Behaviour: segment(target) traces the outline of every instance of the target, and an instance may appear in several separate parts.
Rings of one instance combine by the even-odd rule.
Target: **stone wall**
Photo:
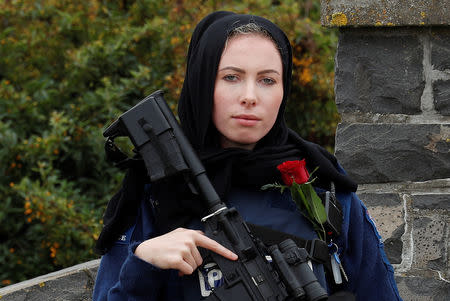
[[[92,300],[92,294],[97,271],[100,260],[99,259],[73,266],[56,272],[40,276],[36,278],[8,286],[0,289],[0,300],[5,301],[45,301],[49,300],[54,301],[87,301]]]
[[[406,300],[450,300],[450,258],[449,254],[450,186],[450,25],[450,1],[370,1],[322,0],[322,23],[326,26],[338,26],[340,33],[335,67],[336,74],[335,81],[336,103],[342,118],[336,133],[336,155],[347,172],[360,184],[358,193],[368,207],[383,237],[387,255],[394,267],[401,296]]]

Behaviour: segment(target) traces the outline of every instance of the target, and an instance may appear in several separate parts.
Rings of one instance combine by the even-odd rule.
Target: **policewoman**
[[[321,263],[313,261],[312,268],[320,284],[331,294],[339,290],[350,292],[356,296],[356,300],[400,300],[393,274],[393,270],[385,255],[381,239],[363,204],[356,196],[357,185],[346,175],[333,156],[319,146],[304,140],[286,126],[284,114],[291,83],[292,52],[289,41],[280,28],[262,17],[224,12],[215,12],[205,17],[196,27],[189,46],[186,74],[179,102],[179,116],[183,130],[205,166],[207,174],[220,197],[229,207],[235,207],[247,222],[292,235],[311,241],[318,237],[312,225],[295,206],[288,191],[282,194],[277,190],[260,190],[263,185],[283,181],[277,166],[287,161],[305,160],[307,168],[311,171],[317,168],[315,184],[317,191],[329,191],[333,182],[336,187],[336,195],[342,209],[343,222],[339,236],[334,239],[330,256],[337,256],[342,269],[339,275],[330,275]],[[93,296],[93,300],[200,300],[210,294],[212,289],[222,284],[221,272],[212,265],[204,265],[198,248],[202,247],[217,253],[230,260],[237,260],[237,255],[203,234],[200,219],[205,213],[205,209],[180,176],[149,183],[143,163],[129,167],[120,190],[109,202],[104,218],[104,227],[96,246],[103,256],[98,272]]]

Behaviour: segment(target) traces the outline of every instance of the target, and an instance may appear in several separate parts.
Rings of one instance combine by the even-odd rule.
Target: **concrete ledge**
[[[410,0],[392,0],[388,1],[382,0],[321,0],[321,21],[324,26],[340,27],[363,26],[414,26],[437,25],[450,25],[450,1]]]
[[[0,290],[0,300],[23,301],[29,301],[34,300],[38,301],[47,300],[91,300],[93,287],[95,281],[96,273],[101,259],[97,259],[77,265],[58,271],[5,287]]]

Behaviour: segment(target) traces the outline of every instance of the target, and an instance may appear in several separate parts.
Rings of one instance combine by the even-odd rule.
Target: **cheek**
[[[218,130],[223,122],[222,121],[224,117],[226,114],[225,108],[226,108],[225,104],[226,100],[221,95],[220,91],[220,87],[216,87],[214,95],[214,100],[212,112],[212,121]]]
[[[272,127],[275,122],[277,118],[282,101],[283,95],[283,90],[281,89],[280,91],[276,91],[273,96],[273,101],[270,102],[268,108],[267,107],[268,112],[270,115],[270,119],[272,123]]]
[[[220,119],[221,113],[220,115],[220,110],[217,110],[217,106],[214,106],[213,109],[212,115],[212,119],[213,123],[217,130],[220,126]]]

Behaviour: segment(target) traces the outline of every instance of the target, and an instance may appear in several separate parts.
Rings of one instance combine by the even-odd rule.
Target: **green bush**
[[[184,75],[185,57],[190,36],[196,23],[207,14],[218,9],[258,14],[271,19],[286,31],[294,47],[294,84],[287,114],[289,124],[303,136],[332,149],[335,129],[338,118],[333,100],[333,61],[336,33],[322,28],[319,23],[319,1],[288,1],[246,0],[242,1],[142,0],[102,1],[98,0],[17,0],[0,2],[0,173],[0,261],[2,265],[0,280],[3,286],[97,257],[91,250],[101,228],[101,217],[108,200],[119,187],[123,172],[109,165],[104,158],[102,131],[121,113],[155,90],[164,88],[169,105],[175,110]]]

